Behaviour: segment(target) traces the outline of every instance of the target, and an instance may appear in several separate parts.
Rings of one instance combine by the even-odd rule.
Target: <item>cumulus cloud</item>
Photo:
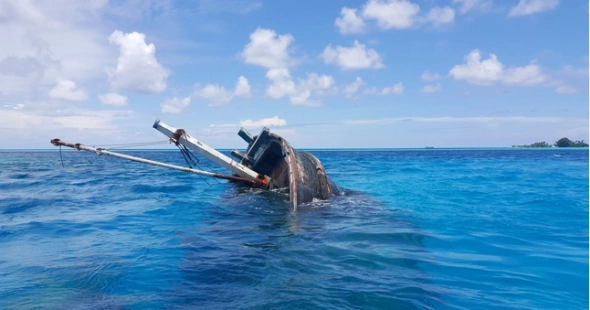
[[[425,71],[421,76],[421,79],[425,81],[434,81],[440,79],[440,75],[437,73],[430,73],[429,71]]]
[[[384,30],[394,29],[399,30],[410,28],[425,24],[431,24],[436,27],[454,22],[455,13],[453,8],[449,7],[435,7],[431,9],[425,14],[421,14],[421,10],[419,5],[407,0],[368,0],[366,4],[359,10],[354,8],[343,7],[340,12],[341,16],[335,20],[335,24],[339,29],[341,34],[352,34],[361,33],[365,31],[367,27],[367,21],[374,21],[379,29]]]
[[[233,91],[225,89],[225,88],[216,84],[208,84],[203,87],[197,87],[193,94],[195,96],[206,100],[211,107],[224,105],[228,103],[235,97],[250,97],[250,87],[248,79],[243,76],[240,76],[237,81],[235,88]]]
[[[249,97],[251,93],[251,88],[249,84],[249,81],[244,76],[240,76],[237,81],[234,93],[235,96],[244,97]]]
[[[375,20],[380,28],[385,30],[390,29],[403,29],[412,27],[416,22],[416,18],[421,9],[418,5],[406,0],[369,0],[363,8],[362,15],[365,19]]]
[[[127,105],[127,97],[123,95],[121,95],[117,93],[112,92],[107,94],[99,95],[98,97],[101,103],[105,105],[109,105],[118,107],[122,107]]]
[[[49,97],[55,99],[60,99],[70,101],[85,101],[88,97],[85,91],[78,88],[74,82],[70,80],[63,79],[59,79],[56,84],[54,88],[49,91]]]
[[[299,79],[295,82],[288,68],[293,64],[288,50],[289,46],[295,39],[289,34],[279,35],[274,30],[258,28],[250,35],[250,41],[245,47],[241,55],[245,63],[261,66],[267,69],[266,77],[271,82],[266,91],[267,96],[274,99],[278,99],[288,96],[290,100],[291,104],[314,107],[323,105],[320,101],[309,98],[314,94],[322,95],[334,86],[334,80],[331,76],[321,75],[314,73],[309,73],[306,79]]]
[[[548,76],[542,73],[541,69],[536,63],[531,63],[523,67],[505,68],[503,64],[498,60],[496,55],[490,54],[487,59],[482,60],[480,51],[476,49],[464,57],[466,63],[454,66],[448,73],[456,80],[464,80],[471,84],[490,86],[496,82],[514,86],[527,86],[536,85],[547,80]]]
[[[156,93],[165,90],[167,86],[167,79],[169,75],[169,71],[159,64],[155,56],[156,50],[155,45],[145,43],[145,34],[136,32],[126,34],[116,29],[109,38],[109,42],[119,46],[120,57],[119,56],[116,68],[112,68],[107,71],[109,77],[111,81],[111,85],[114,89],[144,93]]]
[[[438,92],[442,90],[442,87],[440,83],[436,83],[438,84],[430,85],[425,85],[421,90],[420,88],[420,92],[427,93],[433,93]]]
[[[557,7],[559,3],[559,0],[520,0],[518,4],[509,11],[509,16],[513,17],[520,16],[529,15],[546,11],[551,10]]]
[[[329,90],[336,91],[334,88],[335,84],[335,80],[332,76],[324,75],[319,75],[315,73],[308,73],[306,79],[299,79],[300,85],[304,88],[311,91],[316,91],[322,93],[322,94],[331,92]]]
[[[490,54],[488,59],[481,61],[481,54],[479,50],[474,50],[464,57],[466,63],[464,64],[454,66],[450,71],[449,74],[456,79],[460,80],[462,79],[467,81],[472,84],[485,85],[490,85],[495,82],[501,80],[504,68],[502,64],[497,60],[497,56],[494,54]]]
[[[399,95],[403,94],[404,90],[404,86],[402,82],[398,82],[392,86],[385,87],[381,89],[376,88],[378,87],[373,87],[365,90],[364,92],[365,94],[374,95]]]
[[[190,104],[191,99],[190,96],[189,97],[181,98],[176,97],[169,99],[165,99],[161,104],[160,102],[161,112],[163,113],[174,114],[178,114],[185,110]]]
[[[233,93],[218,85],[209,84],[201,88],[196,90],[194,94],[198,97],[202,98],[208,101],[210,106],[219,106],[228,103],[233,97]]]
[[[266,95],[274,99],[278,99],[283,97],[288,96],[292,104],[306,106],[315,107],[323,105],[319,101],[310,99],[312,94],[320,94],[320,95],[334,87],[335,83],[333,77],[325,75],[319,75],[315,73],[308,74],[306,79],[299,79],[296,83],[292,78],[288,70],[286,69],[272,69],[267,72],[267,78],[271,81],[271,85],[267,88]]]
[[[285,68],[289,66],[290,62],[290,57],[288,51],[288,46],[295,40],[291,34],[278,35],[274,30],[261,28],[257,28],[250,36],[250,41],[245,47],[241,55],[245,63],[249,64],[258,65],[269,69],[278,68]]]
[[[288,123],[283,119],[279,118],[278,116],[275,116],[271,118],[264,118],[257,121],[254,121],[250,119],[245,120],[240,122],[240,126],[247,128],[271,127],[281,127],[286,125]]]
[[[283,97],[287,95],[295,93],[295,85],[288,69],[283,68],[281,69],[272,69],[267,72],[266,77],[271,81],[271,85],[267,88],[266,93],[267,96],[274,99],[278,99]]]
[[[328,45],[320,56],[326,64],[338,65],[342,70],[371,69],[378,69],[384,67],[381,57],[376,50],[369,48],[355,40],[352,47],[348,47],[338,46],[334,47]]]
[[[363,19],[357,14],[357,9],[354,9],[345,7],[341,9],[341,17],[335,19],[335,24],[338,28],[341,34],[355,34],[362,33],[365,29],[365,23]]]
[[[547,80],[548,76],[542,73],[540,67],[536,64],[532,63],[522,67],[510,68],[505,70],[502,82],[508,85],[519,85],[526,86],[537,85]]]
[[[66,76],[71,79],[81,82],[104,74],[104,68],[111,56],[108,47],[99,42],[104,39],[104,35],[91,17],[97,15],[106,5],[106,0],[101,3],[92,2],[82,4],[78,1],[70,0],[61,0],[58,6],[50,1],[0,1],[0,33],[2,33],[2,47],[0,51],[0,72],[21,80],[27,80],[36,79],[36,85],[27,85],[35,87],[40,83],[44,84],[52,82],[60,76]],[[4,87],[15,88],[4,81],[0,85],[0,90],[5,94]],[[26,92],[30,94],[31,90],[29,86]]]
[[[344,91],[345,96],[348,98],[354,98],[354,97],[359,90],[365,83],[360,77],[357,77],[354,82],[345,86]]]

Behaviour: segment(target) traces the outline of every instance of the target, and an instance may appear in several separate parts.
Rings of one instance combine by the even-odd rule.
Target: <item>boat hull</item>
[[[319,159],[309,152],[294,150],[286,140],[265,128],[257,137],[245,139],[249,144],[245,155],[239,155],[242,164],[259,173],[270,177],[269,189],[288,188],[290,201],[295,209],[301,204],[311,202],[315,199],[325,200],[338,193],[338,188],[327,176],[323,165]]]

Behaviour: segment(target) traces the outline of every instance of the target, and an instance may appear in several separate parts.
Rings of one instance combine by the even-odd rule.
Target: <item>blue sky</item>
[[[257,134],[264,125],[285,137],[296,148],[425,147],[490,147],[546,141],[552,143],[562,137],[588,140],[588,1],[539,0],[438,0],[298,1],[199,0],[187,1],[92,0],[20,1],[0,0],[0,148],[50,148],[50,138],[93,145],[103,145],[166,140],[150,126],[157,117],[216,148],[244,148],[244,143],[237,135],[240,125]]]

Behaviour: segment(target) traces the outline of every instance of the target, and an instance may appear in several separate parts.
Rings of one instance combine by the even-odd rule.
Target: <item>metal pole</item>
[[[98,155],[104,155],[116,157],[142,163],[191,173],[223,179],[247,183],[256,186],[265,186],[262,180],[258,181],[251,180],[244,178],[226,175],[195,169],[164,163],[133,156],[112,152],[105,149],[91,147],[77,143],[75,144],[64,142],[58,139],[54,139],[50,142],[56,146],[65,146],[80,150],[94,152]]]

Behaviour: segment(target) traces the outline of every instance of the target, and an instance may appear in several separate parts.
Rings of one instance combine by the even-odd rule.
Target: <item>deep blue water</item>
[[[324,164],[329,175],[347,194],[300,207],[294,214],[281,194],[248,190],[229,183],[84,152],[63,152],[65,168],[61,167],[58,151],[0,151],[0,309],[587,309],[589,285],[588,254],[588,149],[574,150],[465,149],[436,149],[428,150],[312,150]],[[177,151],[135,151],[130,154],[183,165],[183,159]]]

